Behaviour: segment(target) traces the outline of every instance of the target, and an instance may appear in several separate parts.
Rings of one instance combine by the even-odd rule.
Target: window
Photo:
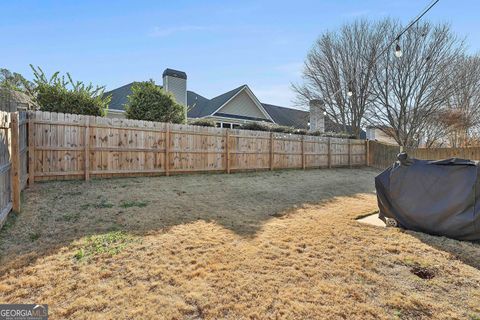
[[[216,125],[216,127],[221,128],[229,128],[229,129],[233,128],[237,128],[239,125],[237,124],[221,122],[217,122]]]

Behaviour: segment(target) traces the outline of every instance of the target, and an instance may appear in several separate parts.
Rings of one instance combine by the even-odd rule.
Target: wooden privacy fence
[[[366,162],[366,150],[364,141],[242,130],[214,128],[196,126],[121,119],[116,119],[36,111],[28,114],[29,125],[34,129],[29,137],[30,163],[32,180],[42,180],[84,178],[88,180],[91,176],[101,177],[182,173],[204,171],[222,171],[227,173],[245,170],[267,170],[293,168],[309,168],[363,166]]]
[[[10,210],[20,211],[20,192],[25,186],[28,178],[27,163],[27,113],[9,113],[0,111],[0,226],[3,224]]]
[[[400,152],[400,147],[397,145],[387,144],[375,141],[367,141],[367,150],[368,156],[367,165],[373,167],[380,169],[384,169],[390,166],[396,161],[398,153]]]
[[[468,147],[466,148],[419,148],[413,149],[409,148],[405,149],[409,157],[426,160],[438,160],[452,158],[460,158],[474,160],[480,160],[480,147]],[[386,144],[375,141],[367,141],[368,165],[380,169],[384,169],[390,166],[397,160],[397,156],[400,151],[400,147],[397,145]]]
[[[437,160],[451,158],[460,158],[474,160],[480,160],[480,147],[469,147],[465,148],[426,148],[410,149],[406,149],[406,151],[410,157],[421,159],[430,160]]]

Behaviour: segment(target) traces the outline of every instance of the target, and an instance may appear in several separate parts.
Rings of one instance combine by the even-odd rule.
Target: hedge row
[[[355,136],[347,133],[325,132],[313,131],[315,132],[309,132],[304,129],[296,129],[292,127],[275,125],[271,125],[259,122],[249,122],[251,123],[246,123],[240,126],[238,129],[247,130],[262,131],[283,133],[303,135],[317,136],[339,138],[348,139],[355,139]],[[190,122],[191,125],[194,125],[208,127],[215,127],[216,125],[215,121],[210,119],[198,119]]]

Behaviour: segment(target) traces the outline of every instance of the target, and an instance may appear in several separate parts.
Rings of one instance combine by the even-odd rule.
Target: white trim
[[[275,122],[263,107],[258,99],[247,85],[244,85],[242,89],[241,89],[234,95],[217,109],[209,115],[202,117],[203,118],[210,116],[214,116],[214,115],[231,101],[242,92],[245,90],[254,103],[265,116],[274,123],[276,123]]]
[[[107,109],[107,113],[123,113],[127,112],[125,110],[111,109]]]

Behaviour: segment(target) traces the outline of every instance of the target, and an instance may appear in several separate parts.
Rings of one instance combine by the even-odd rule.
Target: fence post
[[[305,170],[306,165],[305,161],[305,157],[304,142],[304,137],[302,134],[301,144],[302,160],[302,169]]]
[[[331,155],[332,157],[331,150],[331,139],[332,138],[328,137],[327,144],[327,151],[328,166],[329,170],[332,166],[331,161],[332,163]]]
[[[89,153],[90,135],[89,130],[90,132],[89,119],[90,121],[89,116],[86,116],[85,123],[84,145],[85,146],[84,151],[84,165],[85,173],[84,177],[86,182],[90,179],[89,172],[90,172],[89,165]]]
[[[31,188],[34,184],[35,176],[35,124],[34,119],[30,119],[28,123],[28,156],[29,154],[28,161],[29,161],[28,166],[28,183]],[[28,117],[33,116],[31,115],[33,114],[29,113]]]
[[[170,127],[169,123],[166,123],[165,142],[165,175],[168,176],[169,176],[169,156],[170,138]]]
[[[273,170],[274,168],[274,143],[273,132],[270,132],[270,147],[269,162],[270,170]]]
[[[229,150],[229,129],[226,129],[225,146],[225,151],[226,167],[226,171],[228,175],[230,172],[230,162],[229,157],[230,159]]]
[[[352,147],[351,141],[349,138],[348,141],[348,164],[349,168],[352,168],[352,159],[351,161],[352,151],[351,152]]]
[[[21,185],[20,180],[20,161],[19,138],[19,112],[15,112],[11,114],[11,121],[10,125],[11,137],[10,155],[11,159],[11,172],[12,188],[12,192],[13,210],[16,212],[20,212],[21,209],[20,200]]]
[[[365,153],[366,161],[365,159],[366,166],[370,166],[370,149],[369,151],[370,145],[369,140],[366,140],[365,142],[365,146],[366,150]]]

